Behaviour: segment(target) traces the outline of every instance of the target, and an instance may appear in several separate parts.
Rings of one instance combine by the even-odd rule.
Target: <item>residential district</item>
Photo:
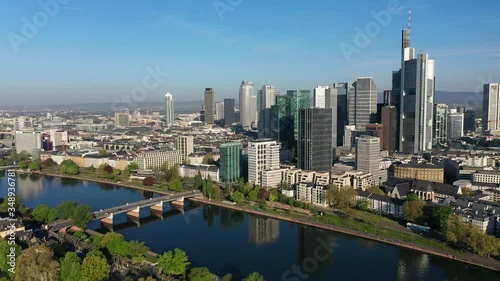
[[[110,113],[87,110],[66,110],[30,112],[23,110],[5,110],[0,112],[0,165],[27,169],[30,163],[52,161],[59,165],[69,160],[81,168],[96,169],[105,165],[123,171],[132,165],[136,166],[126,180],[155,186],[156,182],[146,183],[145,179],[155,179],[155,175],[168,169],[176,169],[181,178],[193,178],[199,175],[205,180],[209,178],[222,188],[230,188],[242,180],[268,190],[279,190],[281,195],[325,209],[332,205],[331,189],[355,189],[356,205],[365,202],[367,209],[379,214],[412,221],[404,212],[407,199],[418,200],[428,206],[448,206],[455,215],[487,235],[500,236],[500,83],[484,84],[482,108],[434,103],[435,87],[434,60],[410,47],[409,30],[403,31],[401,68],[392,73],[393,89],[380,91],[372,77],[359,77],[353,83],[341,82],[317,87],[312,90],[288,90],[282,93],[272,85],[263,85],[254,95],[254,83],[244,80],[239,87],[239,97],[219,98],[213,88],[202,89],[203,101],[200,112],[174,114],[174,93],[165,93],[163,106],[143,108],[128,108]],[[415,226],[424,229],[430,224],[426,221],[414,220]],[[30,155],[17,163],[12,156]],[[383,102],[377,103],[378,92],[383,92]]]

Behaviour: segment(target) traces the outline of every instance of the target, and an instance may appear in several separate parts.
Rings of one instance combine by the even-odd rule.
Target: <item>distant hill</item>
[[[458,92],[440,91],[436,91],[435,95],[435,99],[434,103],[441,103],[451,105],[455,105],[457,106],[462,105],[473,108],[477,110],[482,110],[482,93],[466,92]],[[379,103],[383,102],[383,93],[378,93],[378,101]]]

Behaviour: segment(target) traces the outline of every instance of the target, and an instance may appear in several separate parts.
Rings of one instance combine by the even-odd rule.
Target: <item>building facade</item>
[[[270,85],[263,85],[260,91],[259,89],[257,105],[258,117],[259,121],[258,122],[258,134],[259,138],[272,138],[271,129],[271,108],[276,102],[276,96],[279,96],[279,92],[274,86]]]
[[[166,108],[165,117],[165,125],[167,126],[171,126],[173,125],[175,120],[174,109],[174,104],[173,95],[170,93],[166,93],[165,96],[165,110]]]
[[[157,151],[153,152],[139,153],[134,160],[138,165],[141,170],[147,169],[151,169],[160,168],[165,163],[168,168],[178,165],[182,164],[184,157],[180,151]]]
[[[181,152],[185,160],[190,154],[194,153],[194,137],[192,136],[179,136],[176,140],[176,149]]]
[[[492,83],[488,84],[485,84],[483,90],[483,106],[482,123],[482,127],[483,133],[489,132],[493,134],[498,134],[500,130],[500,83]]]
[[[460,112],[459,112],[455,109],[450,109],[448,116],[447,134],[449,139],[457,139],[462,137],[464,132],[464,113]]]
[[[326,90],[330,88],[330,86],[317,86],[313,91],[313,103],[314,101],[313,107],[318,108],[325,108],[325,94]]]
[[[215,118],[215,93],[213,89],[211,88],[205,88],[204,95],[204,120],[205,124],[214,124]]]
[[[262,172],[266,170],[278,169],[280,168],[279,159],[279,155],[280,145],[275,141],[268,139],[259,139],[248,142],[248,181],[255,184],[260,185],[261,183]]]
[[[256,108],[252,108],[253,104],[252,100],[254,96],[253,92],[253,88],[254,84],[250,81],[247,82],[243,81],[240,86],[239,98],[239,102],[240,120],[243,129],[247,130],[251,129],[253,115],[254,117],[256,113],[252,113],[253,110],[256,110]]]
[[[364,135],[357,138],[356,145],[356,151],[355,166],[356,170],[361,171],[368,172],[374,174],[380,170],[379,164],[380,160],[380,138]]]
[[[448,105],[446,104],[436,104],[434,105],[433,132],[433,138],[434,144],[447,142],[448,136]]]
[[[231,182],[239,180],[241,177],[241,154],[242,152],[241,147],[241,143],[237,142],[230,143],[225,143],[220,146],[220,173],[221,181],[226,182]]]
[[[224,126],[230,126],[234,123],[236,122],[235,115],[235,100],[233,99],[224,99]]]
[[[349,125],[353,125],[359,130],[364,130],[367,124],[374,123],[376,122],[377,106],[377,88],[374,81],[372,77],[360,77],[353,83],[354,89],[354,93],[348,96],[349,102]]]
[[[333,113],[332,109],[324,108],[299,109],[298,122],[297,156],[298,160],[297,167],[301,169],[316,171],[331,171],[333,151],[332,126],[333,122],[332,117]]]
[[[384,127],[383,135],[384,135],[382,143],[382,149],[387,150],[391,152],[395,152],[397,150],[399,135],[397,134],[398,130],[398,123],[397,108],[392,105],[387,105],[382,108],[381,119],[382,117],[382,124]]]

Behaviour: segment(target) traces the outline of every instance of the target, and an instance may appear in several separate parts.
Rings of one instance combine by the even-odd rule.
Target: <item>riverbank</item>
[[[169,192],[143,186],[139,186],[122,182],[111,181],[103,179],[85,177],[83,176],[79,176],[60,174],[56,174],[44,172],[18,170],[17,172],[21,174],[33,174],[37,175],[55,177],[73,179],[93,182],[113,185],[123,187],[130,188],[157,193],[163,195],[169,195],[174,192]]]
[[[485,258],[469,253],[463,253],[453,254],[449,252],[427,247],[409,242],[405,242],[372,234],[332,225],[319,222],[315,222],[305,218],[300,218],[281,215],[264,211],[258,211],[250,208],[224,203],[217,201],[198,198],[189,198],[189,200],[205,204],[219,206],[225,208],[244,212],[246,213],[258,215],[308,226],[337,232],[357,237],[384,243],[397,246],[422,252],[428,254],[445,258],[473,265],[500,272],[500,262],[489,258]]]

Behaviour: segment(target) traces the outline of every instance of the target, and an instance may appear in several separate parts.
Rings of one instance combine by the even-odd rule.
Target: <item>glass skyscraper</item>
[[[220,146],[220,177],[221,181],[226,182],[238,181],[241,177],[241,144],[238,142],[232,142],[230,143],[225,143]]]
[[[165,125],[168,126],[172,126],[174,123],[175,118],[174,117],[174,104],[173,97],[171,93],[166,93],[165,96],[165,106],[166,110],[165,117]]]

